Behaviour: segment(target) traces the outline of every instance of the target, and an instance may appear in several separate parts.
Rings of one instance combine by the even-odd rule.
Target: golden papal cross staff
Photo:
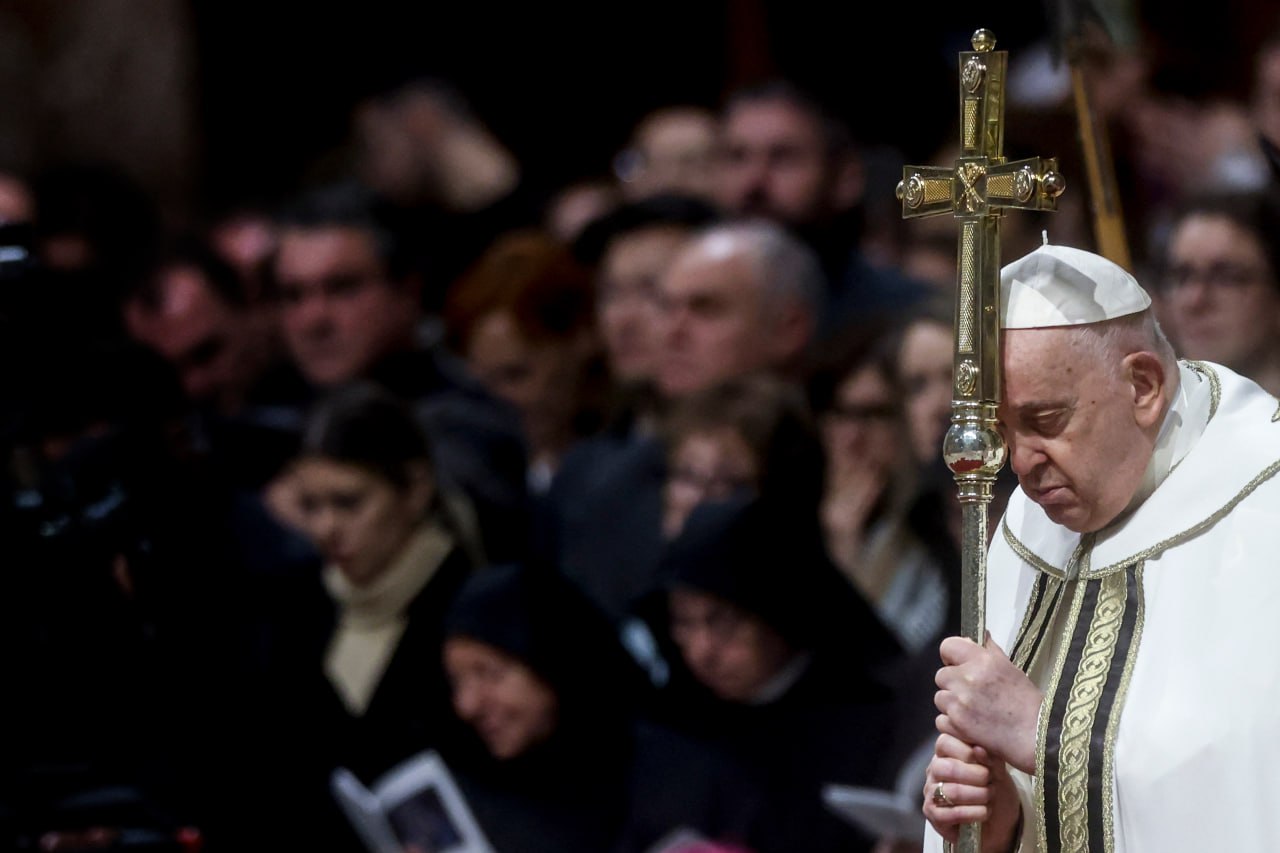
[[[897,190],[906,219],[951,212],[959,223],[953,383],[952,423],[943,442],[943,456],[955,479],[962,508],[962,552],[961,627],[963,635],[980,644],[985,641],[985,612],[987,513],[997,475],[1005,460],[1005,445],[996,428],[996,410],[1000,397],[1000,222],[1005,209],[1053,210],[1065,186],[1055,159],[1037,157],[1006,163],[1002,155],[1007,51],[996,51],[993,33],[981,28],[972,36],[973,51],[960,51],[960,154],[952,168],[906,166]],[[958,846],[961,853],[979,853],[980,824],[962,826]]]

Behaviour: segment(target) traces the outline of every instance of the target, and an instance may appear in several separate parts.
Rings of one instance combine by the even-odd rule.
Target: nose
[[[1019,438],[1011,434],[1006,436],[1007,452],[1011,468],[1018,477],[1028,476],[1038,466],[1047,460],[1046,454],[1034,438],[1026,437]]]
[[[740,163],[739,172],[740,190],[744,196],[761,193],[766,189],[770,170],[769,158],[753,153],[744,157]]]
[[[677,344],[685,339],[688,334],[688,311],[679,305],[668,305],[663,308],[658,320],[664,329],[665,333],[662,337],[669,347]]]
[[[1175,303],[1185,311],[1192,311],[1204,308],[1212,301],[1212,289],[1201,275],[1190,277],[1177,288],[1175,295]]]
[[[314,511],[311,516],[309,524],[310,533],[317,544],[323,547],[329,547],[336,544],[339,527],[336,514],[332,509],[326,507]]]
[[[474,683],[468,680],[458,682],[453,691],[453,704],[458,717],[465,721],[472,721],[478,716],[482,703],[481,692]]]
[[[681,645],[686,661],[692,670],[699,672],[705,670],[713,663],[716,653],[715,649],[716,645],[710,633],[705,626],[700,626],[688,632]]]
[[[293,319],[296,326],[304,331],[313,333],[328,327],[330,303],[326,295],[321,292],[315,292],[306,294],[293,309]]]

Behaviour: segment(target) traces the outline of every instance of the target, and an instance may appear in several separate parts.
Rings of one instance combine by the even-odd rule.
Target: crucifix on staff
[[[1053,210],[1066,185],[1053,158],[1034,157],[1006,162],[1003,156],[1005,85],[1008,52],[995,50],[995,36],[981,28],[972,35],[972,49],[959,54],[960,155],[952,167],[906,166],[897,190],[905,219],[952,213],[959,225],[954,338],[952,423],[943,441],[943,457],[956,480],[962,511],[961,627],[963,635],[980,644],[984,641],[988,510],[996,477],[1004,463],[1005,445],[996,428],[996,410],[1000,397],[1000,223],[1006,209]],[[958,846],[961,853],[976,853],[980,848],[980,830],[977,824],[963,828]]]

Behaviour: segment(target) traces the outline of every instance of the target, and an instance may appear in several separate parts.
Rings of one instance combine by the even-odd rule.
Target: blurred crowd
[[[891,788],[932,735],[937,642],[959,630],[959,507],[939,450],[950,419],[955,230],[951,217],[905,221],[893,196],[902,154],[861,142],[858,128],[792,80],[772,79],[736,89],[714,106],[674,103],[643,116],[605,174],[536,193],[523,164],[447,81],[415,78],[369,95],[350,114],[348,157],[280,204],[234,204],[175,225],[121,170],[80,161],[0,174],[0,526],[6,591],[0,598],[7,718],[0,754],[0,843],[8,849],[363,850],[329,790],[332,771],[345,766],[368,784],[419,750],[439,751],[496,850],[645,853],[684,831],[691,849],[760,853],[919,849],[919,837],[836,811],[823,796],[829,785]],[[1132,262],[1182,357],[1220,362],[1280,394],[1280,32],[1258,52],[1249,91],[1202,93],[1140,51],[1094,51],[1085,77],[1115,162]],[[1004,217],[1001,256],[1010,261],[1042,242],[1097,248],[1068,72],[1032,52],[1011,65],[1006,154],[1058,156],[1069,185],[1058,212]],[[990,526],[1015,482],[1002,472]],[[956,144],[945,139],[933,163],[952,163]]]

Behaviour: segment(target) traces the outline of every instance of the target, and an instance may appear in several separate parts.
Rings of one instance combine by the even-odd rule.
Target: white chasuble
[[[988,559],[987,622],[992,636],[1045,693],[1039,716],[1036,775],[1012,772],[1022,800],[1023,828],[1020,850],[1048,853],[1280,851],[1280,828],[1273,817],[1280,797],[1280,476],[1280,403],[1255,384],[1218,365],[1183,362],[1179,392],[1161,434],[1138,503],[1109,528],[1081,536],[1055,524],[1018,489],[994,535]],[[925,850],[940,850],[940,838],[929,828]]]

